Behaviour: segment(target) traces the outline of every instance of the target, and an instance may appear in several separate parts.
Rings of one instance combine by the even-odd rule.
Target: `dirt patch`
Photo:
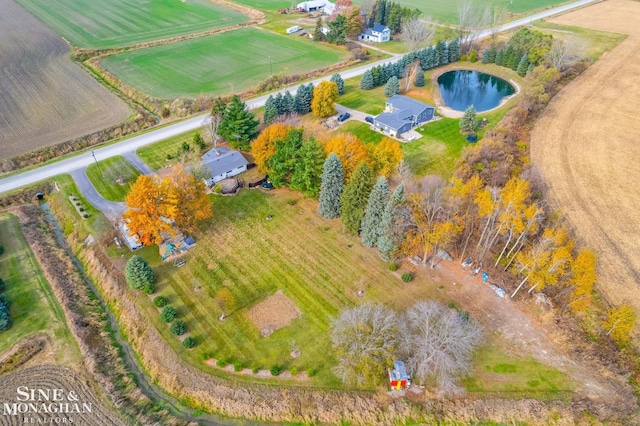
[[[286,326],[295,319],[301,316],[301,312],[297,306],[280,290],[273,295],[249,309],[247,315],[265,337],[271,334],[277,330]]]
[[[598,277],[597,288],[608,301],[616,304],[629,303],[640,313],[640,258],[637,254],[640,237],[640,196],[638,196],[637,183],[640,178],[640,145],[637,140],[637,112],[640,108],[640,49],[640,2],[627,0],[611,0],[577,10],[550,20],[556,23],[628,34],[626,39],[564,88],[550,103],[532,132],[531,151],[532,162],[540,169],[549,187],[549,198],[553,206],[561,211],[572,225],[580,238],[596,251],[598,258]]]
[[[0,0],[0,39],[10,42],[0,44],[0,127],[0,158],[7,158],[66,141],[113,125],[127,118],[130,108],[69,59],[69,46],[51,30],[12,0]]]

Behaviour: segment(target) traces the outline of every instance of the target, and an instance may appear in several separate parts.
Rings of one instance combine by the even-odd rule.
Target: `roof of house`
[[[373,31],[381,33],[387,30],[391,31],[390,30],[387,26],[380,24],[375,24],[373,28],[372,29]]]
[[[413,121],[410,119],[411,113],[407,110],[404,110],[396,112],[384,112],[375,117],[375,120],[393,129],[398,129],[407,123],[411,123]]]
[[[413,115],[418,115],[423,112],[425,108],[434,108],[434,107],[405,96],[399,95],[394,95],[388,99],[386,103],[392,106],[394,112],[404,110],[410,110]]]
[[[211,176],[217,176],[231,170],[248,164],[248,162],[242,154],[238,151],[231,150],[227,148],[214,148],[206,152],[202,157],[204,166],[208,168],[211,172]]]

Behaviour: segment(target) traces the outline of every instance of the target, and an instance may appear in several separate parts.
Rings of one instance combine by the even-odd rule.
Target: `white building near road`
[[[231,150],[227,148],[213,148],[207,152],[202,156],[203,162],[203,166],[210,171],[209,177],[205,179],[205,183],[210,186],[224,179],[235,176],[247,170],[248,161],[245,158],[239,151]]]
[[[311,0],[296,4],[297,9],[301,11],[306,12],[322,11],[329,15],[333,12],[335,8],[335,4],[327,0]]]
[[[390,40],[391,30],[386,26],[380,24],[376,24],[373,28],[369,28],[359,35],[359,39],[362,41],[366,41],[374,43],[378,43],[385,42]]]

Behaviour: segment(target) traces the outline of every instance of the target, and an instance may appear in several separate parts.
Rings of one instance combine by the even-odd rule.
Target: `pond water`
[[[463,111],[467,109],[470,105],[474,105],[476,111],[484,111],[489,110],[498,106],[503,98],[515,93],[515,88],[506,81],[495,76],[471,70],[456,70],[444,73],[437,79],[443,101],[446,106],[454,110]]]

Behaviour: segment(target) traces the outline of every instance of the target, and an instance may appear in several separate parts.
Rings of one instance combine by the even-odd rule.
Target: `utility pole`
[[[97,161],[94,151],[92,149],[91,153],[93,157],[97,167],[100,173],[101,177],[102,178],[104,179],[101,169],[98,162]]]

